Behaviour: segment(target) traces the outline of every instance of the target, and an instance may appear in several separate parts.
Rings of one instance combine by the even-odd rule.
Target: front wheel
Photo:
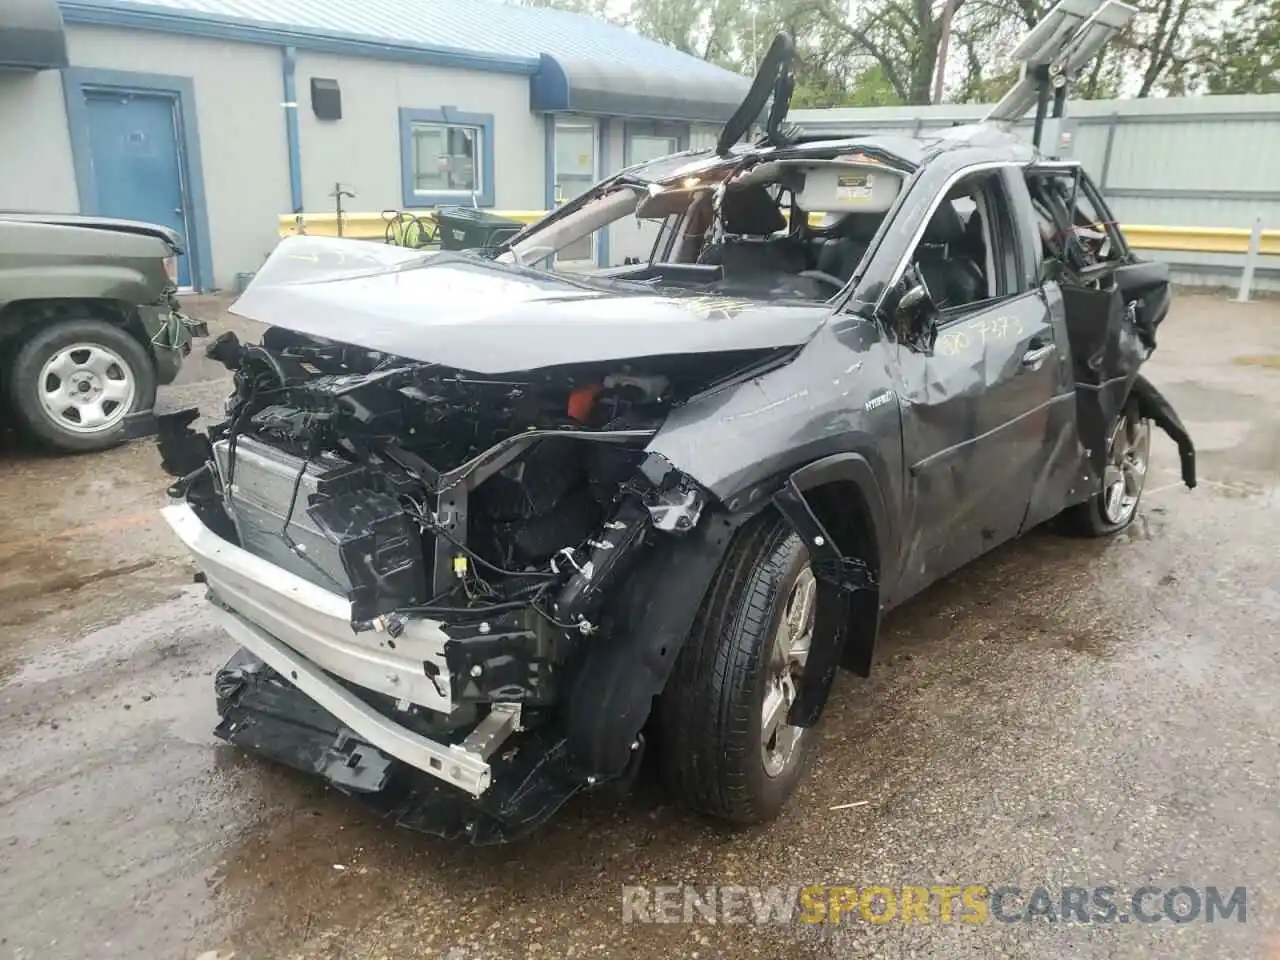
[[[660,761],[668,788],[689,808],[736,823],[762,822],[776,816],[795,789],[803,773],[812,731],[786,723],[814,639],[817,587],[804,544],[780,519],[770,514],[744,529],[730,546],[708,594],[706,604],[681,651],[660,707],[661,734]]]
[[[1093,537],[1108,536],[1128,527],[1136,517],[1148,470],[1150,438],[1150,421],[1139,416],[1136,402],[1131,400],[1113,423],[1108,435],[1107,457],[1100,488],[1089,500],[1070,509],[1065,517],[1077,533]]]
[[[96,319],[76,319],[53,324],[36,332],[16,355],[11,372],[11,397],[14,409],[30,433],[51,447],[68,452],[85,452],[107,449],[120,441],[128,414],[153,407],[156,391],[156,374],[145,348],[124,329]]]

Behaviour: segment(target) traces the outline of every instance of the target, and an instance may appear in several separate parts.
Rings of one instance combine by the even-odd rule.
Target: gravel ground
[[[767,826],[734,832],[682,813],[648,782],[625,800],[590,797],[574,803],[534,838],[518,846],[478,850],[398,830],[310,780],[214,741],[211,674],[233,648],[211,625],[189,564],[156,515],[166,483],[149,442],[87,457],[47,458],[14,448],[0,455],[0,736],[0,957],[506,958],[511,957],[1259,957],[1280,955],[1280,804],[1278,482],[1280,475],[1280,306],[1187,295],[1179,299],[1148,372],[1183,415],[1200,449],[1201,487],[1189,493],[1178,484],[1174,446],[1158,433],[1141,518],[1127,533],[1107,542],[1071,540],[1039,530],[939,584],[889,618],[870,681],[842,675],[821,729],[815,767],[783,818]],[[1115,886],[1119,902],[1140,886],[1247,888],[1247,921],[1123,923],[1034,922],[868,922],[856,912],[842,923],[624,923],[624,885],[1018,885],[1006,913],[1025,907],[1032,888]],[[160,403],[218,411],[227,388],[222,368],[195,357]],[[189,305],[219,328],[255,333],[207,299]]]

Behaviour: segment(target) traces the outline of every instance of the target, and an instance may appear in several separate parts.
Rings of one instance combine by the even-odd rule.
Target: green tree
[[[740,65],[744,26],[744,0],[636,0],[626,21],[639,33],[684,52],[721,65],[735,68]]]
[[[608,0],[521,0],[523,6],[564,10],[568,12],[586,15],[602,19],[608,19]]]
[[[1196,72],[1212,94],[1255,94],[1280,93],[1280,0],[1240,0],[1232,12],[1229,23],[1220,39],[1208,39],[1200,43],[1201,55]]]

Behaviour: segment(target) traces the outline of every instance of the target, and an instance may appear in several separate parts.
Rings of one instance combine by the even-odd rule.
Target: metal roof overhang
[[[56,0],[0,0],[0,68],[13,68],[34,70],[63,68],[69,66],[66,39],[61,15]]]
[[[664,72],[660,66],[641,68],[615,62],[591,62],[544,55],[531,81],[531,109],[541,112],[570,112],[660,120],[724,123],[741,102],[751,84],[747,79],[730,74],[691,77],[687,74]]]

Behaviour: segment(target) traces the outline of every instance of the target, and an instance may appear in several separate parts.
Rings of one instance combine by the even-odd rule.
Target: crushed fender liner
[[[649,551],[627,578],[625,591],[613,599],[605,625],[614,630],[610,644],[593,646],[579,671],[568,700],[568,753],[575,765],[605,777],[622,776],[638,746],[637,738],[648,718],[654,698],[661,693],[732,537],[751,515],[716,513],[704,517],[695,530],[667,545],[665,551]]]
[[[812,726],[818,721],[837,670],[848,658],[846,628],[851,624],[865,632],[867,628],[865,613],[873,611],[869,636],[857,637],[856,669],[864,675],[868,673],[878,619],[878,584],[872,566],[862,558],[844,556],[831,534],[813,512],[799,485],[798,474],[791,475],[771,501],[806,545],[817,586],[815,617],[815,640],[823,635],[828,642],[814,644],[810,651],[796,698],[788,714],[787,722],[800,727]],[[860,594],[865,602],[855,607],[855,597]]]
[[[1131,393],[1137,400],[1139,413],[1155,422],[1176,443],[1179,453],[1182,479],[1187,488],[1195,488],[1197,484],[1194,446],[1187,430],[1170,404],[1144,376],[1138,374],[1133,381]]]

